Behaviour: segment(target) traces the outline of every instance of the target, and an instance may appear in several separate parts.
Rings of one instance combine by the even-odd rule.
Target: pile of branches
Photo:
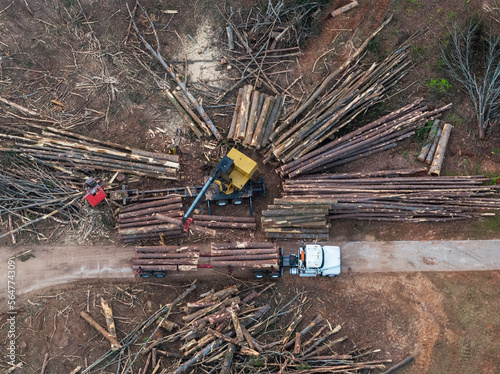
[[[283,162],[287,162],[302,157],[317,148],[326,141],[338,137],[340,131],[351,124],[355,117],[383,99],[390,88],[396,84],[407,73],[411,63],[408,58],[409,51],[407,46],[396,51],[380,63],[375,63],[367,69],[359,67],[359,60],[350,68],[345,70],[342,76],[300,120],[292,125],[291,118],[295,118],[295,113],[282,123],[270,134],[269,139],[271,145],[266,155],[267,160],[276,159]]]
[[[185,303],[184,315],[172,313],[173,308],[193,290],[193,286],[174,301],[157,312],[137,329],[119,342],[120,350],[111,350],[82,372],[87,373],[101,371],[118,361],[118,372],[123,364],[132,369],[137,358],[144,358],[145,364],[139,369],[145,374],[150,367],[153,372],[176,374],[187,372],[194,373],[286,373],[355,372],[369,373],[376,369],[382,369],[393,360],[373,360],[371,356],[381,350],[351,349],[346,336],[338,336],[342,326],[332,324],[320,315],[310,321],[304,317],[309,306],[304,291],[287,301],[268,290],[273,286],[264,284],[248,287],[233,286],[217,291],[213,290],[201,295],[199,299]],[[126,358],[125,351],[134,349],[132,345],[155,321],[156,328],[135,353]],[[99,364],[105,362],[105,366],[97,368]]]
[[[435,222],[461,220],[481,216],[496,215],[491,211],[500,210],[500,196],[498,192],[500,185],[485,185],[490,179],[483,176],[417,177],[355,176],[331,174],[326,174],[297,179],[287,180],[284,185],[284,196],[293,199],[306,199],[329,200],[333,202],[329,211],[329,220],[344,219],[388,221],[419,222]]]
[[[0,153],[1,158],[0,171],[0,216],[7,219],[9,224],[8,232],[0,235],[1,238],[10,234],[14,245],[16,242],[15,233],[25,229],[30,229],[29,226],[42,221],[48,219],[64,224],[77,221],[80,207],[78,200],[83,194],[74,186],[62,180],[51,170],[37,163],[7,152]]]
[[[440,117],[442,112],[450,108],[451,103],[435,110],[429,111],[426,106],[422,105],[422,99],[418,99],[412,103],[330,142],[319,148],[303,156],[280,167],[279,172],[282,177],[294,177],[305,174],[311,174],[324,171],[330,168],[395,147],[397,142],[408,138],[415,134],[415,130],[438,117]]]
[[[29,127],[42,130],[38,133],[20,128],[12,128],[8,131],[0,131],[0,138],[10,139],[15,141],[14,147],[2,149],[29,155],[35,159],[44,161],[55,168],[73,176],[98,170],[126,173],[163,179],[178,180],[179,156],[159,153],[153,153],[106,141],[55,128],[30,124]]]
[[[258,11],[254,7],[244,14],[240,10],[236,11],[231,8],[226,9],[225,13],[221,12],[226,19],[228,25],[226,31],[229,52],[225,55],[225,59],[235,67],[241,75],[239,83],[251,79],[253,83],[260,82],[275,95],[288,89],[277,85],[277,77],[288,71],[276,72],[281,68],[286,68],[288,63],[293,62],[289,59],[300,54],[300,45],[310,33],[311,25],[319,11],[319,4],[311,3],[299,5],[295,4],[287,4],[283,1],[279,1],[273,5],[272,1],[268,1],[267,7]]]

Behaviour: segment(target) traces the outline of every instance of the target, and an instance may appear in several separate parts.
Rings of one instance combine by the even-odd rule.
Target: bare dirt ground
[[[154,81],[135,56],[156,69],[156,62],[144,52],[131,30],[124,1],[58,0],[27,0],[0,2],[0,96],[61,118],[81,116],[80,124],[68,130],[153,151],[165,151],[173,140],[176,129],[184,126],[176,112],[161,95]],[[333,280],[288,278],[275,284],[280,293],[291,296],[295,288],[308,290],[315,301],[309,313],[321,313],[335,322],[344,322],[350,345],[380,347],[385,356],[397,361],[411,354],[416,355],[416,364],[400,371],[404,373],[496,373],[500,371],[499,272],[474,273],[346,274]],[[496,125],[485,141],[480,142],[470,101],[454,86],[440,97],[432,96],[426,84],[431,78],[440,79],[446,76],[439,66],[438,40],[446,36],[447,29],[454,21],[462,22],[477,12],[495,25],[500,18],[493,1],[360,0],[357,9],[333,19],[326,18],[328,12],[348,2],[327,2],[318,18],[316,34],[303,46],[303,55],[286,79],[290,82],[303,75],[294,95],[301,97],[344,60],[354,45],[358,46],[386,15],[394,12],[395,18],[367,49],[366,62],[380,60],[417,31],[424,30],[412,43],[413,70],[397,88],[394,97],[371,110],[363,121],[385,113],[422,95],[434,106],[452,101],[454,107],[446,119],[455,126],[443,170],[445,175],[500,174],[500,127]],[[20,300],[18,351],[26,366],[20,373],[39,373],[45,352],[50,352],[49,373],[70,372],[76,365],[90,363],[107,349],[107,344],[77,316],[86,307],[89,294],[91,312],[100,313],[94,303],[98,295],[113,297],[119,334],[131,330],[134,324],[178,293],[181,279],[168,279],[172,284],[151,285],[138,280],[126,283],[98,282],[74,284],[28,295]],[[213,92],[194,81],[201,78],[206,86],[223,87],[236,76],[217,64],[224,26],[214,1],[204,0],[193,2],[174,0],[169,2],[143,1],[142,5],[166,27],[160,34],[163,52],[182,73],[185,59],[212,60],[190,64],[186,75],[192,82],[191,90],[204,100],[208,113],[222,132],[228,128],[233,107],[210,108]],[[390,224],[374,222],[335,222],[332,226],[332,241],[354,241],[465,239],[498,239],[500,220],[494,217],[450,224]],[[217,163],[217,155],[186,131],[180,147],[182,180],[167,185],[201,185],[205,172]],[[422,166],[414,159],[422,140],[413,138],[391,151],[349,164],[335,171],[341,172],[392,169]],[[268,187],[267,198],[256,201],[257,213],[279,194],[280,181],[271,164],[260,169]],[[87,245],[117,241],[111,226],[103,226],[103,230],[84,239]],[[75,244],[83,236],[77,228],[70,228],[62,235],[55,234],[48,243]],[[156,181],[128,177],[127,185],[146,189],[164,185]],[[200,292],[233,281],[222,277],[204,279]],[[238,9],[264,2],[241,0],[223,2]],[[249,238],[249,233],[228,232],[220,235],[224,238]],[[27,233],[19,242],[37,242],[37,234]],[[65,103],[62,111],[51,103],[53,99]],[[234,104],[234,92],[224,104]],[[0,245],[10,245],[10,239],[1,239]],[[178,10],[178,15],[171,16],[166,10]],[[138,297],[134,302],[123,290]],[[1,126],[9,126],[9,121],[2,118]],[[6,317],[2,314],[1,323],[5,330]],[[246,207],[241,207],[240,215],[247,215]],[[260,155],[248,154],[259,162]],[[254,238],[263,239],[259,230]]]

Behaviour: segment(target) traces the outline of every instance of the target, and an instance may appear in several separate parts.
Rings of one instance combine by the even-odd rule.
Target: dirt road
[[[383,272],[450,271],[500,270],[500,240],[488,240],[486,241],[441,241],[359,242],[339,243],[342,250],[342,272]],[[50,286],[73,282],[80,279],[134,278],[131,266],[133,247],[116,247],[112,246],[86,247],[35,247],[31,248],[35,257],[23,262],[16,259],[16,293],[21,294]],[[6,270],[8,258],[29,248],[18,249],[14,251],[10,248],[0,248],[0,260]],[[282,244],[285,254],[295,253],[298,243],[288,242]],[[2,271],[1,280],[2,284],[7,284],[7,271]]]

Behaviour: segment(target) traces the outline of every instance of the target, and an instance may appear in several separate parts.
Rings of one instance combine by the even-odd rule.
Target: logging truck
[[[283,249],[280,247],[280,255],[279,272],[274,271],[274,269],[264,271],[262,270],[253,270],[254,277],[259,278],[263,278],[266,274],[273,278],[277,278],[282,275],[284,268],[289,268],[290,274],[302,277],[307,277],[324,276],[333,277],[340,274],[341,268],[340,248],[337,246],[322,246],[318,244],[304,244],[299,249],[297,255],[283,256]]]
[[[327,276],[332,277],[340,274],[340,248],[336,246],[322,246],[316,243],[310,244],[303,243],[296,255],[283,256],[283,247],[278,247],[277,243],[261,242],[238,242],[234,243],[211,243],[209,251],[207,246],[137,246],[133,264],[136,275],[147,278],[152,277],[165,277],[167,273],[174,274],[183,273],[199,269],[227,269],[230,274],[234,271],[245,270],[251,270],[255,278],[261,278],[265,277],[278,278],[283,275],[284,268],[289,268],[290,274],[303,277],[320,276]]]

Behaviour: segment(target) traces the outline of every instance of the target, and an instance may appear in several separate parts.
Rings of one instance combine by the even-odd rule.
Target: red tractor
[[[102,188],[94,178],[89,177],[84,184],[84,188],[86,192],[85,198],[90,204],[93,207],[97,206],[100,202],[104,200],[107,196]]]

